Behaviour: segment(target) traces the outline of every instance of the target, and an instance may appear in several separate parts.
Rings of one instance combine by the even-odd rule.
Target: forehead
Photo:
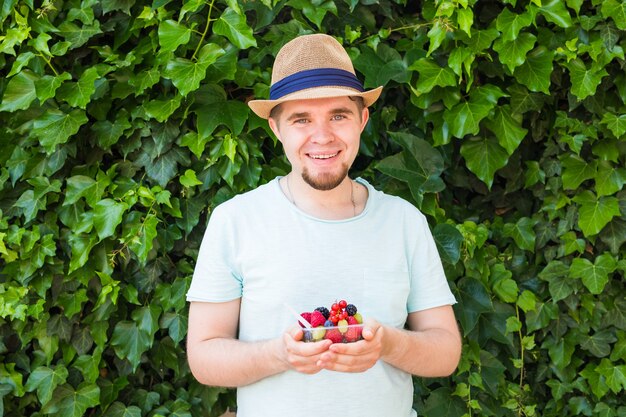
[[[281,116],[288,117],[295,113],[320,114],[335,113],[339,111],[350,111],[356,113],[358,112],[358,107],[356,103],[348,97],[334,97],[330,98],[306,99],[288,101],[281,103]]]

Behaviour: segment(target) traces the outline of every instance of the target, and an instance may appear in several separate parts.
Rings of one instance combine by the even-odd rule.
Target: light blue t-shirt
[[[373,318],[386,325],[403,328],[408,313],[456,303],[447,282],[435,244],[423,214],[405,200],[377,191],[363,179],[356,180],[367,187],[369,195],[365,208],[358,216],[344,220],[321,220],[304,213],[291,203],[282,192],[277,179],[219,205],[212,213],[200,250],[190,289],[187,295],[188,301],[223,302],[241,298],[239,338],[244,341],[257,341],[280,337],[296,320],[283,304],[288,304],[300,312],[311,311],[320,306],[329,307],[335,300],[344,299],[356,306],[364,318]],[[374,367],[363,373],[341,373],[324,370],[314,375],[288,371],[238,389],[238,417],[280,416],[284,415],[315,416],[334,411],[345,417],[408,417],[417,415],[412,409],[413,387],[411,375],[380,360]]]

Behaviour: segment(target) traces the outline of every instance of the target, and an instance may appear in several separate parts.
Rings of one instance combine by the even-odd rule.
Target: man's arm
[[[461,339],[452,306],[442,306],[409,314],[407,322],[410,330],[398,329],[381,325],[375,322],[367,323],[363,331],[364,340],[353,344],[334,344],[329,348],[329,352],[322,355],[319,365],[327,369],[345,372],[361,372],[370,368],[380,359],[398,368],[414,375],[429,377],[447,376],[454,372],[459,362],[461,351]]]
[[[206,385],[232,387],[247,385],[269,376],[291,369],[306,373],[316,373],[321,369],[316,364],[321,353],[328,348],[328,343],[301,343],[302,331],[295,327],[279,338],[258,342],[243,342],[236,339],[239,316],[240,298],[229,302],[216,303],[192,302],[190,306],[187,345],[188,360],[192,373],[197,380]]]

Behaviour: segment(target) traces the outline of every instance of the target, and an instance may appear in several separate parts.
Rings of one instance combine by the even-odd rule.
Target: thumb
[[[365,340],[372,340],[374,337],[376,333],[381,326],[381,324],[380,323],[373,319],[366,319],[363,324],[363,328],[362,335]]]

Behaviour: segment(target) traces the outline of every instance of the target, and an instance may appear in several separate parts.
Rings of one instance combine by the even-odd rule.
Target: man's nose
[[[326,121],[321,122],[317,122],[313,127],[314,129],[311,135],[311,140],[316,143],[326,143],[330,142],[334,140],[334,133],[331,127],[330,122]]]

